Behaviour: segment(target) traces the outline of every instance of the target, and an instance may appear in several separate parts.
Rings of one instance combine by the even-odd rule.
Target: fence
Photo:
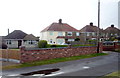
[[[1,49],[0,52],[0,58],[9,59],[13,59],[20,60],[20,56],[21,54],[19,50],[16,50],[4,49],[5,50]]]

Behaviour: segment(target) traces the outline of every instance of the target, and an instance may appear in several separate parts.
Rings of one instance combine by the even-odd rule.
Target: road
[[[64,76],[72,76],[70,77],[75,76],[73,77],[77,76],[75,77],[80,76],[84,76],[93,77],[91,78],[98,76],[102,76],[108,74],[112,72],[118,71],[118,67],[120,63],[119,62],[119,58],[120,58],[119,56],[120,54],[113,52],[109,52],[108,51],[109,55],[101,56],[90,58],[78,60],[72,61],[64,62],[53,64],[45,65],[41,66],[37,66],[24,68],[19,69],[3,70],[2,76],[3,74],[4,76],[2,77],[7,76],[17,76],[21,74],[22,73],[28,73],[32,71],[44,70],[47,69],[58,68],[61,70],[54,72],[51,73],[53,74],[44,75],[38,74],[36,75],[40,78],[41,77],[53,77],[51,78],[58,76],[56,77],[61,76],[59,77]]]

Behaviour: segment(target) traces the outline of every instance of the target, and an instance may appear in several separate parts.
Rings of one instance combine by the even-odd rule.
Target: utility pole
[[[98,0],[98,24],[97,37],[97,53],[99,53],[99,47],[100,35],[100,29],[99,31],[100,25],[100,0]]]

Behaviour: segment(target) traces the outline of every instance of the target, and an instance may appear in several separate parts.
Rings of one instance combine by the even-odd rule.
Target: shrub
[[[56,45],[51,45],[51,47],[56,47]]]
[[[2,43],[2,49],[7,49],[7,45],[4,43]]]
[[[41,48],[47,48],[47,44],[48,45],[46,40],[40,40],[38,43],[38,47]]]
[[[75,41],[80,41],[80,39],[78,38],[76,38]]]

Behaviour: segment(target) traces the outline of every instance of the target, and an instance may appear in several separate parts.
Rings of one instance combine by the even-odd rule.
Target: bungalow
[[[80,34],[79,35],[79,30],[76,29],[66,23],[62,23],[62,18],[61,20],[60,18],[58,23],[53,23],[49,26],[45,28],[45,29],[41,31],[40,36],[40,40],[45,40],[49,43],[47,44],[63,44],[70,41],[75,41],[76,38],[79,38]]]
[[[37,47],[37,44],[39,40],[40,39],[31,34],[27,34],[20,30],[15,30],[9,34],[7,36],[6,35],[4,39],[6,44],[7,44],[8,48],[19,48],[20,46],[31,47]]]

